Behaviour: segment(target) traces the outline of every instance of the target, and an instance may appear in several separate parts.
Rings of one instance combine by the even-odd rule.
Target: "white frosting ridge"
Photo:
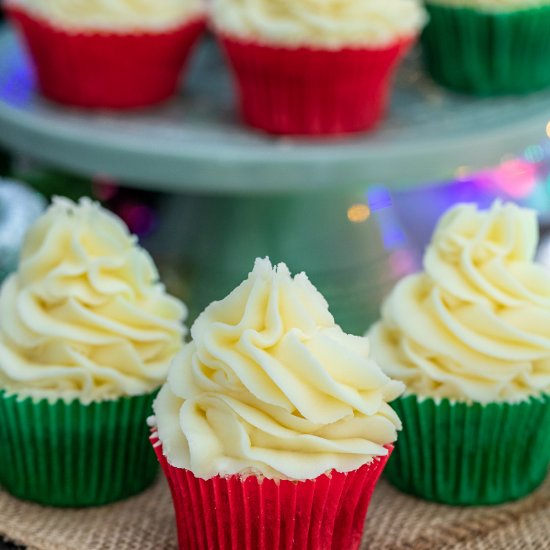
[[[21,396],[69,400],[77,398],[84,402],[150,392],[164,382],[170,362],[182,346],[186,309],[180,301],[166,294],[164,287],[158,281],[158,273],[148,253],[140,247],[120,219],[85,198],[77,205],[65,199],[56,199],[53,204],[28,232],[22,249],[18,271],[8,278],[0,292],[0,387]]]
[[[439,222],[424,258],[425,272],[407,277],[398,284],[383,306],[382,319],[370,332],[374,355],[387,374],[405,382],[410,392],[418,395],[473,402],[517,401],[550,391],[550,276],[543,267],[533,262],[538,240],[538,227],[535,212],[513,205],[496,202],[489,211],[480,211],[473,205],[460,204],[445,214]]]
[[[387,452],[384,446],[394,441],[401,423],[388,403],[403,391],[404,386],[386,376],[370,357],[368,339],[345,334],[335,323],[323,298],[303,273],[293,279],[284,263],[273,269],[268,259],[258,260],[248,278],[222,301],[212,303],[198,318],[191,330],[193,342],[185,346],[171,366],[168,378],[154,405],[158,434],[169,463],[175,467],[189,469],[198,477],[252,473],[274,478],[311,479],[330,470],[351,471]]]
[[[203,0],[5,0],[6,5],[22,9],[35,16],[43,19],[56,26],[70,30],[125,31],[162,31],[173,28],[193,19],[201,17],[205,11]]]
[[[386,46],[402,39],[415,37],[428,20],[420,0],[217,0],[212,0],[210,5],[212,19],[216,28],[220,31],[236,37],[285,46],[316,46],[334,48],[349,46]]]

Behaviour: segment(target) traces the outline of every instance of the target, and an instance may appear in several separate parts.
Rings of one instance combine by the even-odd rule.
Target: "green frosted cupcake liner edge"
[[[85,405],[77,400],[67,403],[60,399],[50,404],[46,399],[35,401],[30,398],[21,399],[0,390],[0,485],[16,497],[52,506],[69,507],[95,506],[123,499],[140,492],[152,483],[158,470],[155,457],[150,448],[146,420],[149,415],[156,392],[108,401],[95,402]]]
[[[437,82],[453,90],[483,96],[530,93],[550,86],[550,32],[550,6],[546,6],[501,13],[484,12],[471,8],[459,8],[427,3],[430,20],[422,35],[424,58],[428,71]]]
[[[502,403],[480,404],[452,403],[446,399],[437,402],[430,398],[418,399],[414,394],[396,400],[391,404],[403,422],[403,430],[399,436],[395,451],[386,469],[386,478],[402,491],[430,500],[456,505],[475,505],[496,504],[520,498],[535,490],[545,479],[550,461],[550,397],[546,395],[516,404]]]

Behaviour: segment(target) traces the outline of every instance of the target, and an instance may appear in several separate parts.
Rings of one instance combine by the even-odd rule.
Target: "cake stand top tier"
[[[6,25],[0,32],[0,144],[48,164],[84,175],[108,175],[134,186],[175,191],[282,193],[318,190],[337,186],[381,183],[396,188],[428,182],[451,175],[461,164],[476,168],[498,163],[504,155],[522,152],[523,147],[542,141],[550,114],[550,91],[519,98],[475,99],[449,93],[435,86],[423,75],[417,55],[412,55],[400,70],[394,90],[389,117],[375,133],[344,140],[312,141],[268,137],[240,126],[234,110],[231,83],[220,54],[212,40],[204,40],[194,58],[186,92],[162,107],[129,114],[92,113],[56,106],[39,98],[29,62],[13,31]]]

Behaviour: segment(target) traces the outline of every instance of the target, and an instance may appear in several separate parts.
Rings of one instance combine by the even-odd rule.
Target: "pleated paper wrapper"
[[[0,392],[0,485],[16,497],[50,506],[77,507],[100,505],[123,499],[136,494],[152,484],[158,471],[158,465],[148,440],[149,433],[146,420],[151,413],[152,402],[156,393],[108,401],[94,402],[86,406],[76,399],[66,404],[62,399],[51,403],[44,399],[35,402],[30,398],[22,399]]]
[[[425,499],[453,505],[480,505],[497,504],[522,498],[536,489],[545,480],[550,463],[550,399],[548,395],[518,403],[469,404],[454,402],[444,399],[439,402],[429,398],[420,399],[412,394],[391,403],[404,425],[392,457],[386,469],[386,478],[398,488]]]
[[[170,487],[175,511],[180,549],[208,550],[214,548],[221,550],[274,550],[282,548],[299,548],[303,550],[348,549],[353,550],[359,547],[363,531],[366,513],[376,484],[392,450],[392,446],[388,446],[388,456],[376,458],[357,470],[347,473],[332,472],[312,480],[300,481],[261,479],[253,475],[241,476],[216,477],[206,480],[195,477],[191,471],[171,466],[163,454],[162,446],[154,433],[151,441]]]
[[[328,49],[278,47],[242,40],[221,34],[219,38],[233,71],[243,120],[250,126],[272,134],[307,136],[336,136],[359,132],[375,128],[387,111],[393,75],[399,62],[410,48],[414,40],[410,38],[379,49],[358,48]]]
[[[427,8],[431,19],[423,34],[422,41],[427,68],[436,81],[453,90],[484,96],[530,93],[550,86],[550,6],[535,7],[497,13],[480,11],[473,8],[455,8],[428,3]]]
[[[59,28],[8,4],[8,13],[21,32],[35,66],[39,88],[47,98],[60,103],[88,108],[129,109],[151,105],[164,101],[175,93],[191,52],[205,26],[203,19],[196,19],[164,32],[119,33],[82,31],[76,32]]]

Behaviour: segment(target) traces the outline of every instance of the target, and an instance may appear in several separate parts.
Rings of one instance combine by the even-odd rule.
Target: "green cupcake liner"
[[[146,423],[156,392],[133,397],[123,397],[116,400],[96,402],[86,405],[76,400],[69,403],[59,400],[51,403],[47,400],[33,401],[30,397],[22,400],[0,391],[0,484],[14,496],[46,505],[65,507],[80,507],[100,505],[126,498],[142,491],[152,483],[157,473],[157,462],[148,440],[149,431]]]
[[[430,21],[423,33],[422,39],[425,61],[429,72],[436,81],[453,90],[484,96],[508,94],[525,94],[550,86],[550,6],[500,13],[481,12],[474,9],[446,7],[427,3]]]
[[[550,462],[550,397],[546,396],[515,404],[499,403],[484,405],[479,404],[453,403],[446,399],[437,402],[431,398],[420,399],[412,394],[390,403],[403,422],[403,430],[400,434],[396,447],[386,469],[386,478],[399,489],[425,499],[455,505],[480,505],[495,504],[517,499],[529,494],[545,480]]]

